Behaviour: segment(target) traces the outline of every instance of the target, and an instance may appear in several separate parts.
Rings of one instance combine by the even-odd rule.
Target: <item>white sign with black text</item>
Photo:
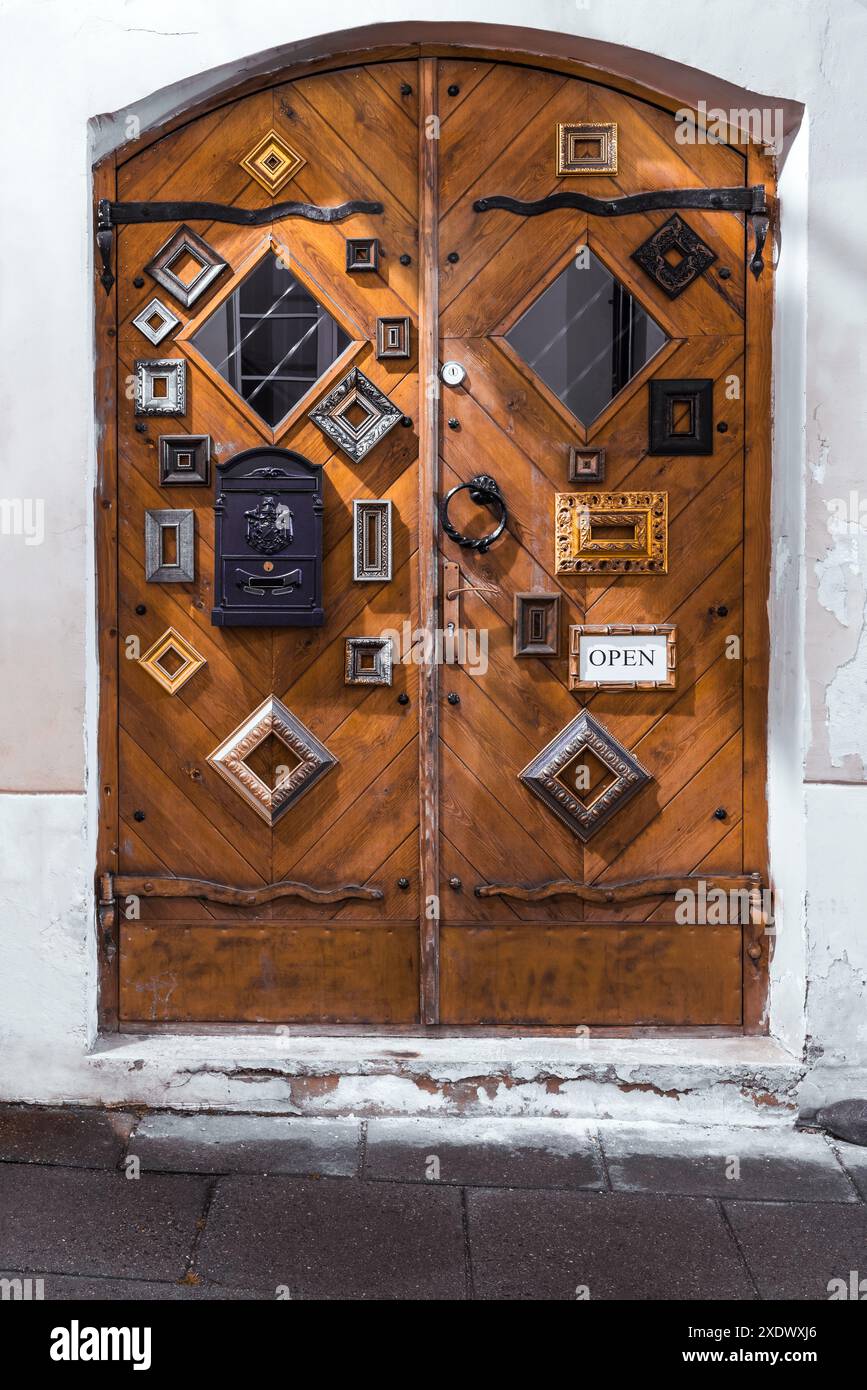
[[[639,688],[673,688],[675,672],[675,630],[671,624],[659,625],[610,625],[606,626],[574,625],[570,632],[570,688],[585,689],[602,687]]]

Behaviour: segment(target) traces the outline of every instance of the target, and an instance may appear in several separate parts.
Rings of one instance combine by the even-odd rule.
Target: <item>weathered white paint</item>
[[[350,0],[332,0],[306,13],[266,0],[239,15],[234,0],[154,0],[145,8],[131,0],[6,0],[0,17],[6,109],[24,113],[7,142],[0,200],[0,341],[4,355],[3,496],[45,499],[46,544],[28,545],[24,536],[0,537],[3,679],[0,688],[0,834],[4,866],[0,936],[0,1097],[126,1101],[169,1106],[416,1112],[469,1104],[486,1112],[533,1113],[755,1113],[757,1094],[790,1099],[803,1068],[771,1040],[625,1044],[599,1040],[581,1061],[569,1060],[562,1041],[458,1044],[282,1040],[273,1078],[260,1075],[275,1058],[274,1038],[118,1040],[96,1048],[93,910],[95,672],[90,502],[94,473],[90,278],[90,158],[124,141],[129,115],[146,125],[250,73],[274,70],[290,58],[361,45]],[[798,1059],[808,1033],[806,1094],[831,1098],[867,1086],[863,934],[863,786],[804,786],[801,750],[809,743],[808,775],[815,781],[863,783],[866,753],[863,542],[832,533],[828,504],[862,485],[866,295],[862,231],[867,217],[860,148],[867,104],[859,59],[867,41],[867,8],[862,0],[731,0],[723,24],[709,23],[706,9],[676,0],[623,0],[617,5],[537,0],[528,31],[526,5],[516,0],[377,0],[378,39],[454,38],[485,43],[485,23],[515,26],[502,42],[539,51],[568,53],[671,93],[686,104],[729,107],[782,106],[787,131],[775,367],[774,565],[770,603],[775,669],[783,673],[771,692],[771,836],[779,915],[771,1012],[773,1030]],[[468,1077],[498,1076],[470,1102]],[[53,215],[31,215],[48,191]],[[290,1084],[282,1074],[293,1067],[309,1079]]]

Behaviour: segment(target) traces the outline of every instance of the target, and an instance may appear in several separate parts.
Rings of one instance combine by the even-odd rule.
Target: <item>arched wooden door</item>
[[[769,266],[749,272],[748,185],[768,181],[766,163],[746,149],[677,141],[674,116],[647,100],[564,71],[444,53],[394,58],[297,76],[198,115],[100,171],[104,289],[97,287],[102,371],[117,370],[116,421],[108,418],[100,487],[102,705],[100,874],[104,1018],[122,1027],[225,1023],[390,1027],[760,1027],[766,954],[754,896],[744,922],[704,911],[701,893],[758,888],[765,881],[764,737],[768,504],[767,409]],[[698,914],[674,911],[685,889]]]

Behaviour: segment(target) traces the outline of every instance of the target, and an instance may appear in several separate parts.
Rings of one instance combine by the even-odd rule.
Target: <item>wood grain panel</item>
[[[280,1023],[288,1019],[305,1022],[398,1024],[418,1021],[418,931],[416,922],[363,925],[296,926],[273,923],[265,927],[213,927],[172,923],[125,926],[121,939],[120,995],[122,1016],[131,1021]]]
[[[739,927],[513,925],[503,926],[442,927],[442,1017],[443,1023],[582,1026],[719,1024],[734,1025],[741,1023],[741,935]]]

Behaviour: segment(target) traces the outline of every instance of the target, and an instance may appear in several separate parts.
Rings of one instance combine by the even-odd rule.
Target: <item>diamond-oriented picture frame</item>
[[[269,695],[207,758],[208,763],[265,822],[272,826],[327,773],[338,764],[338,759],[283,703],[276,695]],[[271,788],[244,760],[272,735],[285,747],[295,762]]]
[[[707,270],[717,259],[716,255],[683,218],[675,214],[664,223],[632,253],[631,257],[671,299],[676,298]],[[671,260],[672,253],[680,259]]]
[[[169,694],[173,696],[203,667],[207,664],[206,659],[171,625],[140,658],[138,664]],[[180,663],[170,669],[162,664],[165,658],[173,653]]]
[[[303,168],[307,161],[272,127],[239,162],[242,168],[273,197]]]
[[[357,368],[353,367],[350,371],[309,414],[309,418],[355,462],[360,461],[403,417],[403,412],[391,402],[385,394]],[[350,418],[348,412],[354,409],[360,410],[362,418],[356,421]]]
[[[227,262],[201,237],[186,225],[182,225],[169,238],[145,267],[145,271],[186,308],[190,307],[227,268]],[[181,278],[174,270],[186,257],[199,265],[199,271],[190,279]]]
[[[519,773],[519,780],[581,840],[585,843],[653,778],[648,771],[609,730],[584,709]],[[595,790],[582,794],[578,774],[588,764],[581,762],[582,757],[592,759],[601,778]]]
[[[169,308],[160,301],[158,297],[154,297],[150,301],[133,320],[134,325],[152,345],[156,346],[171,332],[178,327],[181,321]]]

